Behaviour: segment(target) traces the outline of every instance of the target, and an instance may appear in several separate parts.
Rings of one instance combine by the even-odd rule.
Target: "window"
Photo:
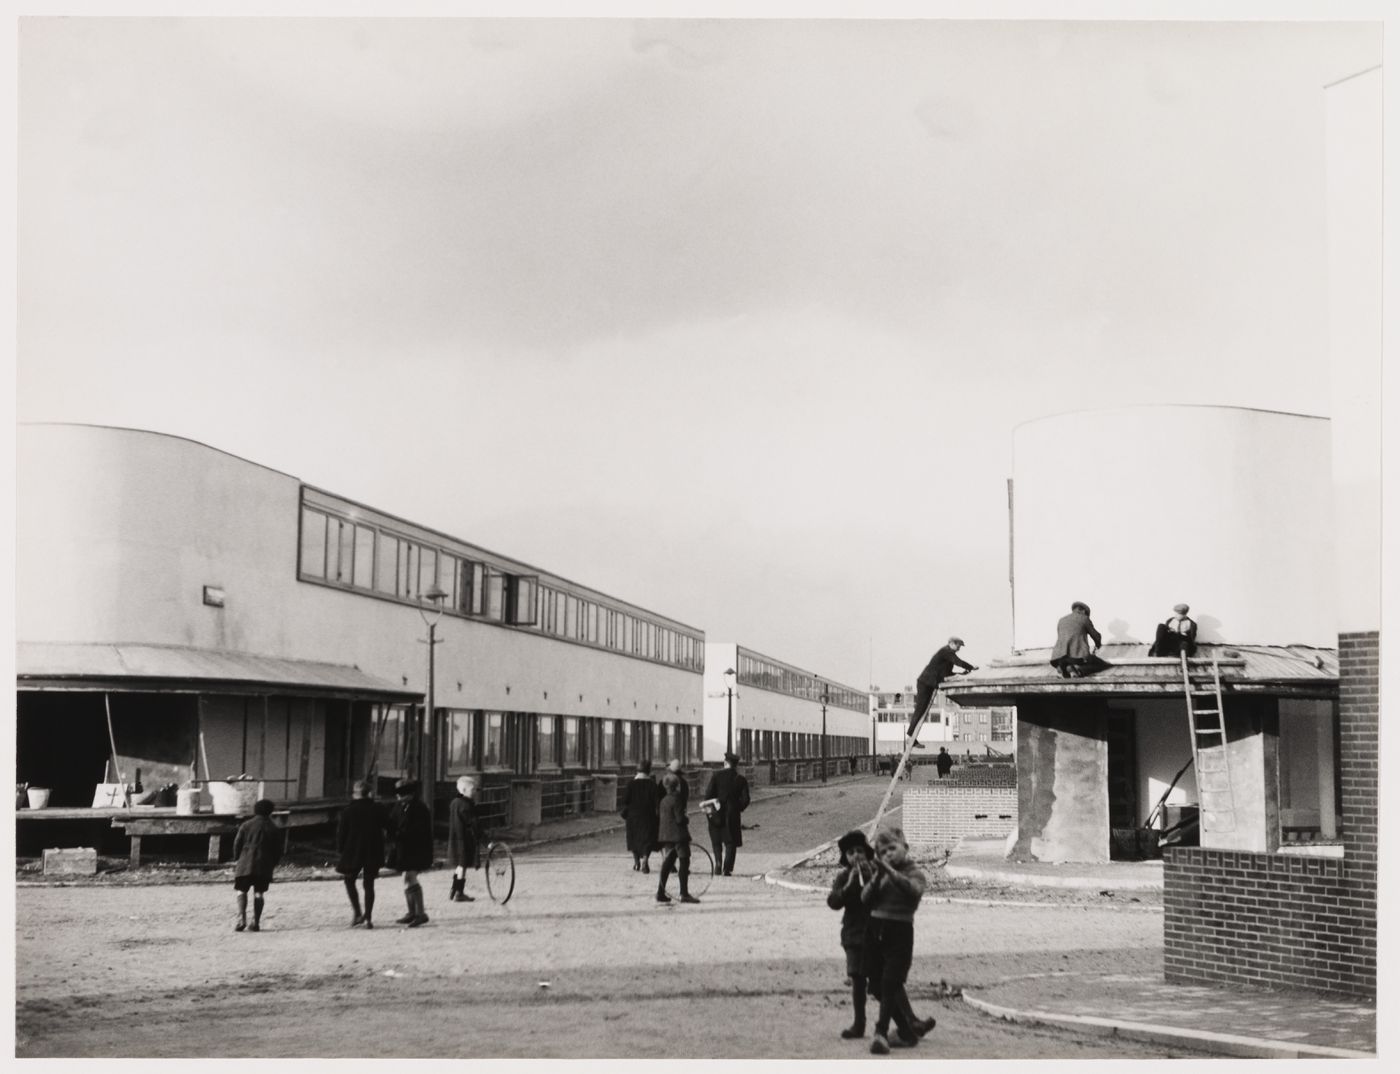
[[[487,618],[499,621],[503,621],[505,610],[505,576],[494,572],[488,571],[486,575],[485,614]]]
[[[396,592],[397,566],[400,543],[399,539],[390,535],[380,533],[376,551],[375,589],[381,592],[392,594]]]
[[[502,579],[507,583],[507,621],[515,625],[535,625],[538,621],[536,613],[536,591],[538,584],[538,578],[534,576],[506,576]]]
[[[458,772],[475,768],[475,751],[476,737],[475,732],[476,716],[474,712],[463,710],[450,710],[446,716],[447,756],[448,772]]]
[[[537,735],[539,763],[541,767],[557,767],[558,761],[558,749],[556,719],[553,715],[539,715],[537,719]]]
[[[665,760],[662,747],[662,725],[659,723],[651,723],[651,739],[650,743],[651,749],[650,755],[654,762],[665,763]]]
[[[612,720],[603,720],[601,724],[600,737],[600,749],[599,760],[602,765],[610,765],[618,760],[615,752],[616,740],[615,731],[616,723]]]
[[[483,755],[482,760],[483,767],[499,767],[505,764],[504,755],[505,741],[503,712],[489,712],[484,715]]]
[[[326,557],[325,552],[325,543],[327,528],[327,515],[304,508],[302,514],[301,555],[301,571],[305,576],[325,578]]]
[[[563,722],[563,745],[562,762],[567,765],[573,765],[581,762],[581,738],[579,732],[579,720],[574,717],[564,717]]]
[[[354,529],[353,584],[360,588],[369,589],[373,587],[374,567],[374,530],[367,526],[356,525]]]
[[[630,721],[622,721],[620,725],[621,737],[621,760],[628,763],[634,762],[637,758],[634,748],[633,726]]]

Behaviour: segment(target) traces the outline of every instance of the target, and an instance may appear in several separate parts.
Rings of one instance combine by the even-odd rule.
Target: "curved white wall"
[[[1327,419],[1225,407],[1145,406],[1057,415],[1020,425],[1014,432],[1013,493],[1014,636],[1016,649],[1047,647],[1054,643],[1056,622],[1076,599],[1089,604],[1105,641],[1151,642],[1154,629],[1177,602],[1189,602],[1203,641],[1331,646],[1336,644],[1330,434]]]

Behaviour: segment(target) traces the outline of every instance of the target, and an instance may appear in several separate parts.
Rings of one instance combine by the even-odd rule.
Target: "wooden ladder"
[[[1201,832],[1232,832],[1236,828],[1220,673],[1218,659],[1212,658],[1208,667],[1193,671],[1187,655],[1183,651],[1180,656],[1186,705],[1201,813]]]

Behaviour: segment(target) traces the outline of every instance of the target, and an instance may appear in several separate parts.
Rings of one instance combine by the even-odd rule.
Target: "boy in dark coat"
[[[846,956],[846,970],[850,983],[854,1013],[854,1023],[840,1034],[844,1040],[864,1037],[866,1025],[866,985],[863,944],[868,920],[868,911],[861,898],[862,887],[874,876],[873,852],[861,830],[853,830],[840,838],[837,845],[843,866],[834,879],[826,902],[831,909],[843,911],[840,940]]]
[[[464,891],[466,870],[479,867],[478,849],[479,824],[474,798],[476,783],[473,777],[464,774],[457,781],[457,794],[450,806],[448,828],[448,860],[454,871],[450,900],[456,902],[469,902],[475,899]]]
[[[914,1015],[904,986],[912,964],[914,940],[914,915],[927,888],[927,876],[910,860],[907,841],[899,828],[887,828],[877,832],[874,849],[875,875],[863,887],[861,896],[870,914],[864,943],[867,975],[872,992],[878,985],[881,1003],[870,1050],[875,1054],[888,1054],[891,1046],[913,1047],[935,1024],[934,1018],[919,1019]],[[892,1038],[888,1030],[892,1018],[898,1034]]]
[[[655,848],[657,840],[658,808],[663,793],[651,774],[651,761],[643,758],[638,764],[637,772],[624,791],[619,812],[626,822],[626,846],[634,858],[634,871],[649,873],[649,855]]]
[[[732,876],[737,850],[743,844],[742,836],[741,813],[751,804],[748,781],[737,769],[739,758],[732,751],[724,754],[725,767],[711,775],[703,795],[705,800],[719,803],[712,813],[707,811],[707,823],[716,865],[724,876]]]
[[[235,836],[233,851],[236,859],[234,876],[238,913],[234,931],[260,931],[260,921],[264,907],[264,895],[271,883],[273,871],[280,860],[285,844],[283,833],[271,819],[275,804],[271,800],[261,799],[254,804],[254,816],[240,826]],[[254,917],[250,926],[246,921],[247,893],[250,887],[254,892]]]
[[[375,900],[375,878],[384,861],[384,833],[385,817],[380,805],[369,796],[369,783],[358,779],[352,786],[352,801],[341,811],[337,831],[337,846],[339,853],[337,871],[341,874],[353,911],[351,928],[363,924],[367,929],[373,929],[372,916]],[[362,872],[363,876],[364,902],[362,911],[355,880]]]
[[[690,836],[683,780],[679,776],[669,771],[663,776],[662,785],[665,795],[658,806],[658,845],[667,849],[662,864],[656,898],[657,902],[668,903],[672,900],[665,890],[666,883],[674,867],[679,879],[680,899],[681,903],[699,903],[699,899],[688,892],[690,856]]]
[[[429,921],[417,872],[432,867],[434,851],[430,812],[419,797],[419,783],[413,780],[399,780],[395,787],[396,802],[390,811],[388,829],[394,848],[395,865],[403,872],[404,890],[408,912],[396,922],[417,928]]]

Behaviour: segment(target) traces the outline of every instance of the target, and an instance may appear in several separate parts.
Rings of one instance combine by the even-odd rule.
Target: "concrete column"
[[[1110,846],[1106,725],[1108,708],[1103,697],[1070,697],[1025,700],[1018,705],[1017,752],[1018,800],[1017,838],[1008,856],[1011,860],[1059,862],[1108,862]]]

